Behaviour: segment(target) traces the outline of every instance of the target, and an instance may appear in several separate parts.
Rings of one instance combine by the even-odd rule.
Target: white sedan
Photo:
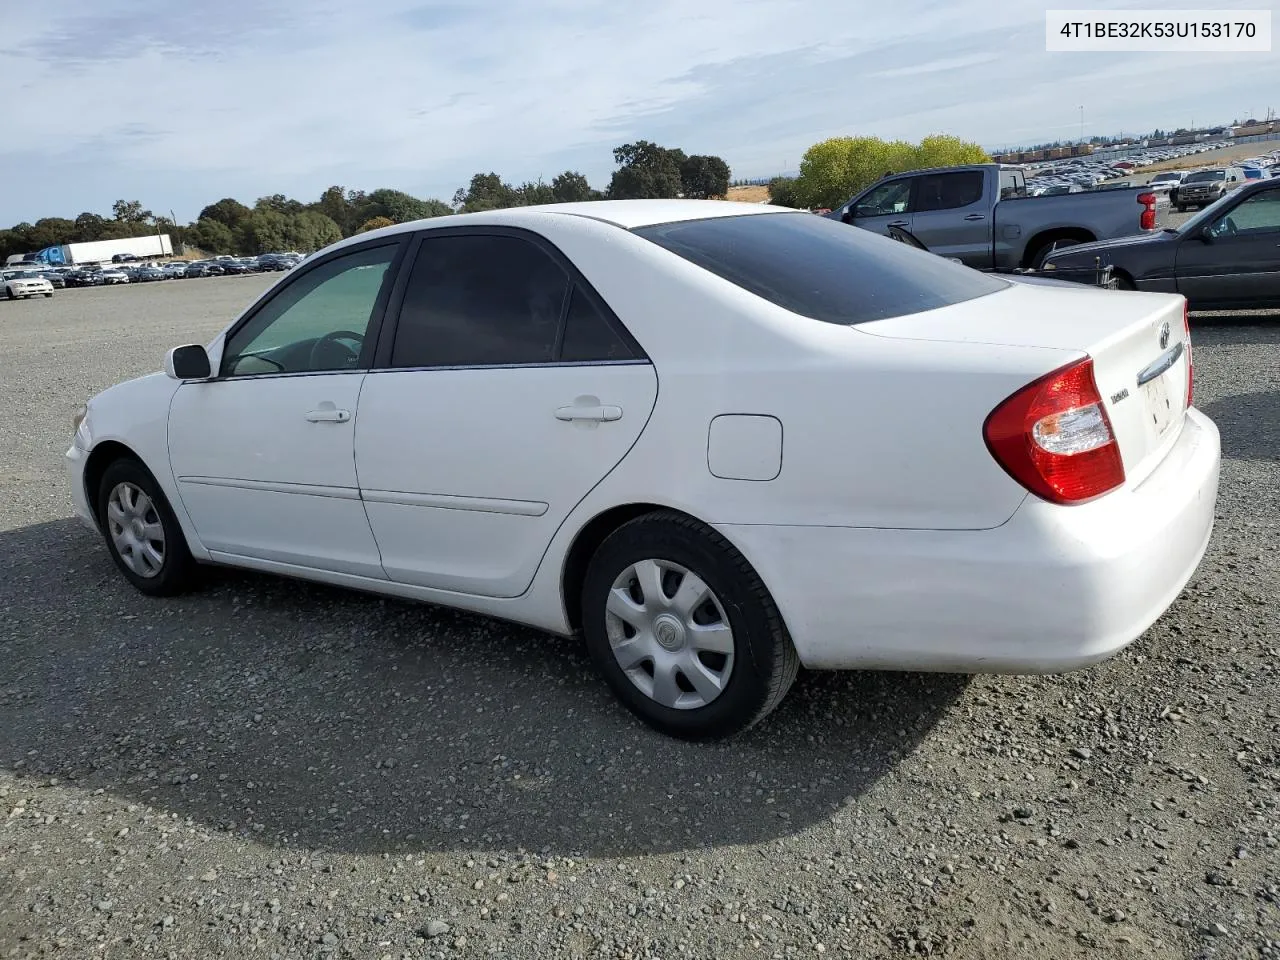
[[[200,563],[224,564],[456,607],[584,638],[595,665],[620,699],[647,723],[679,737],[719,737],[747,728],[779,704],[800,667],[1032,673],[1076,669],[1114,656],[1171,605],[1198,566],[1212,529],[1220,459],[1219,431],[1192,403],[1191,343],[1181,296],[1016,281],[987,274],[825,218],[768,206],[710,201],[620,201],[499,210],[397,225],[339,242],[285,275],[208,344],[173,348],[160,372],[107,389],[78,412],[66,464],[77,514],[102,535],[123,576],[145,594],[172,594],[188,586]]]
[[[15,273],[0,273],[0,296],[12,300],[30,297],[42,296],[50,298],[54,295],[54,288],[49,280],[43,277],[14,272]]]

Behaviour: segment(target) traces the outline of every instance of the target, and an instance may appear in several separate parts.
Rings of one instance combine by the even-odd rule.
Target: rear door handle
[[[623,416],[621,407],[614,405],[594,404],[596,405],[572,405],[559,407],[555,413],[557,419],[564,421],[588,421],[601,422],[618,420]]]
[[[313,423],[324,422],[346,423],[351,419],[350,411],[343,409],[338,409],[332,406],[323,406],[317,409],[309,411],[305,416],[306,420]]]
[[[981,221],[986,219],[985,215],[976,213],[968,215],[963,218],[966,221]]]

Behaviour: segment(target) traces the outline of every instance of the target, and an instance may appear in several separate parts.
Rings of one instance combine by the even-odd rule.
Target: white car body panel
[[[248,382],[182,384],[159,375],[120,385],[95,398],[67,461],[78,512],[92,523],[82,483],[87,451],[108,439],[128,445],[150,467],[168,497],[198,558],[453,606],[566,634],[572,629],[562,572],[575,538],[593,519],[616,508],[651,505],[683,511],[712,525],[741,550],[774,596],[803,663],[814,668],[864,667],[1031,672],[1066,669],[1106,658],[1137,637],[1172,601],[1200,561],[1212,524],[1220,455],[1216,427],[1193,410],[1155,441],[1142,432],[1143,400],[1105,400],[1125,456],[1125,487],[1084,506],[1058,507],[1032,496],[997,465],[983,443],[982,421],[996,405],[1024,384],[1089,352],[1103,393],[1151,359],[1151,338],[1166,321],[1181,338],[1181,297],[1023,284],[948,308],[850,327],[799,318],[619,227],[715,215],[697,200],[576,204],[446,217],[359,235],[333,249],[412,229],[491,224],[524,227],[546,238],[579,268],[643,347],[652,365],[405,371],[259,379],[290,387],[213,403],[211,387],[234,391]],[[758,460],[732,448],[725,461],[753,479],[727,479],[712,472],[713,421],[734,415],[780,423]],[[589,426],[557,420],[554,412],[580,395],[623,407],[622,418]],[[348,423],[308,423],[305,412],[324,400],[353,407]],[[755,204],[715,204],[715,214],[786,215]],[[1185,364],[1169,374],[1169,395],[1185,388]],[[216,370],[226,331],[207,346]]]
[[[354,415],[365,374],[356,372],[287,377],[261,377],[182,384],[171,404],[169,422],[169,458],[180,496],[206,549],[288,563],[310,563],[317,567],[360,576],[384,577],[378,552],[360,497],[354,462]],[[345,422],[308,421],[308,413],[328,407],[349,414]]]
[[[582,498],[620,462],[644,430],[657,394],[657,379],[649,362],[600,365],[384,371],[369,373],[360,398],[354,457],[368,517],[389,579],[417,585],[499,597],[513,597],[525,592],[555,531]],[[560,420],[556,411],[576,403],[615,406],[619,419],[608,422]]]

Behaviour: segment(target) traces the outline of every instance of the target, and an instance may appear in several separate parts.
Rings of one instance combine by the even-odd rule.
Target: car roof
[[[334,249],[375,238],[420,230],[462,226],[530,226],[546,222],[545,217],[550,215],[591,219],[628,229],[664,223],[723,217],[801,212],[794,209],[766,204],[711,200],[658,199],[609,200],[532,205],[449,215],[397,224],[354,236],[334,245]]]

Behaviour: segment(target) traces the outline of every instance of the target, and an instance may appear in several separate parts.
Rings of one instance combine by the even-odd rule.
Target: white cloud
[[[196,6],[161,0],[96,0],[88,12],[73,5],[21,5],[7,12],[0,40],[0,78],[7,135],[0,145],[0,180],[24,184],[6,198],[9,217],[70,216],[129,196],[187,219],[212,199],[282,192],[309,199],[330,183],[366,188],[389,186],[446,199],[475,172],[493,170],[516,182],[577,167],[603,187],[612,168],[611,147],[638,137],[722,156],[742,175],[771,174],[825,136],[859,133],[914,139],[941,130],[993,145],[1069,132],[1083,102],[1090,132],[1224,120],[1266,106],[1255,91],[1274,86],[1280,72],[1270,56],[1047,54],[1044,47],[1043,1],[907,0],[887,7],[839,0],[706,0],[694,9],[677,0],[624,4],[611,0],[360,0],[229,0]],[[1127,6],[1195,6],[1167,1]]]

